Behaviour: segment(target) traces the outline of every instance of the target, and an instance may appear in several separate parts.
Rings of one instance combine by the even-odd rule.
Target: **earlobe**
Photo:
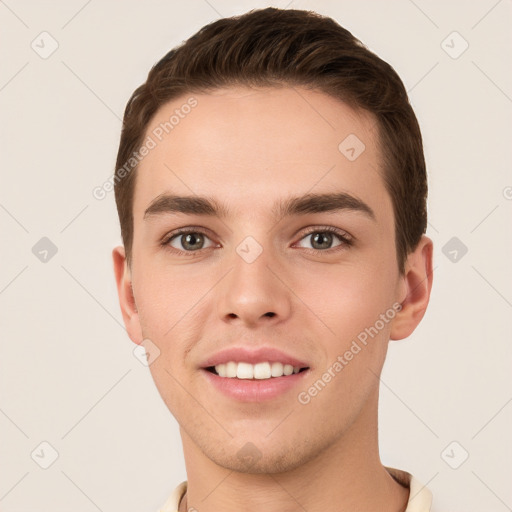
[[[114,270],[120,306],[125,326],[131,340],[136,344],[140,344],[143,338],[137,309],[133,292],[130,268],[127,264],[126,260],[125,249],[121,246],[114,248],[112,253]]]
[[[433,243],[431,239],[423,235],[416,249],[408,255],[406,265],[405,274],[402,278],[405,289],[405,293],[401,300],[402,308],[394,319],[390,335],[390,339],[397,340],[408,337],[415,329],[423,317],[427,308],[429,302],[433,278],[432,261],[433,247]]]

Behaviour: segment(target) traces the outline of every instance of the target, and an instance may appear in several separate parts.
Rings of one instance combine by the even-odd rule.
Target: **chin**
[[[248,474],[275,474],[292,471],[318,456],[319,449],[304,440],[300,442],[291,441],[291,445],[284,443],[282,439],[276,438],[275,442],[264,441],[258,442],[247,441],[225,444],[221,452],[211,448],[213,446],[203,447],[203,453],[216,464],[228,470]]]
[[[290,471],[302,465],[304,461],[294,453],[292,460],[290,453],[286,454],[282,453],[278,454],[265,455],[261,454],[259,459],[256,460],[249,456],[241,457],[238,452],[230,456],[224,453],[220,458],[212,457],[213,462],[226,469],[240,473],[251,474],[276,474]]]

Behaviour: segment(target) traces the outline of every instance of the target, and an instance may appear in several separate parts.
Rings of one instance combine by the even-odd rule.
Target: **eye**
[[[207,237],[205,233],[195,230],[183,230],[168,237],[163,241],[163,245],[168,246],[183,252],[195,252],[202,249],[208,248],[214,245],[212,241]],[[210,245],[206,245],[206,241],[210,241]]]
[[[309,237],[311,247],[303,247],[307,249],[311,249],[317,251],[324,251],[342,246],[348,246],[352,245],[351,237],[345,232],[335,228],[327,227],[326,228],[316,229],[311,231],[304,236],[300,241],[307,240]],[[333,246],[333,242],[336,242],[336,238],[338,240],[337,244]]]

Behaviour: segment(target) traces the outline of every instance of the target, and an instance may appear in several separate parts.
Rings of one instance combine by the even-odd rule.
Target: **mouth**
[[[288,400],[294,400],[290,394],[293,390],[302,389],[311,371],[311,367],[297,367],[282,365],[282,372],[278,364],[262,363],[251,364],[242,362],[237,363],[232,362],[202,368],[202,372],[209,385],[205,392],[209,393],[211,388],[215,394],[219,392],[230,400],[240,403],[258,403],[269,402],[280,398]]]
[[[294,366],[279,362],[270,362],[266,361],[253,364],[246,362],[241,362],[229,361],[229,362],[207,367],[203,369],[222,378],[245,380],[266,380],[289,376],[307,371],[309,367]]]
[[[258,402],[269,401],[280,398],[285,399],[292,399],[290,394],[296,387],[305,387],[305,381],[312,372],[312,364],[305,360],[271,346],[250,347],[246,346],[234,346],[225,349],[205,359],[200,365],[200,369],[208,385],[205,389],[205,393],[213,392],[216,400],[218,391],[229,399],[238,402]]]

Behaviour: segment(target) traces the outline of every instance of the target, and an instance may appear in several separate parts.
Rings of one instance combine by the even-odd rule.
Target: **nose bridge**
[[[220,318],[229,319],[251,324],[272,319],[277,322],[287,317],[290,313],[291,308],[290,299],[287,289],[275,274],[279,264],[273,254],[272,243],[266,239],[261,243],[252,236],[247,236],[235,247],[228,264],[231,269],[223,283],[218,305]]]

